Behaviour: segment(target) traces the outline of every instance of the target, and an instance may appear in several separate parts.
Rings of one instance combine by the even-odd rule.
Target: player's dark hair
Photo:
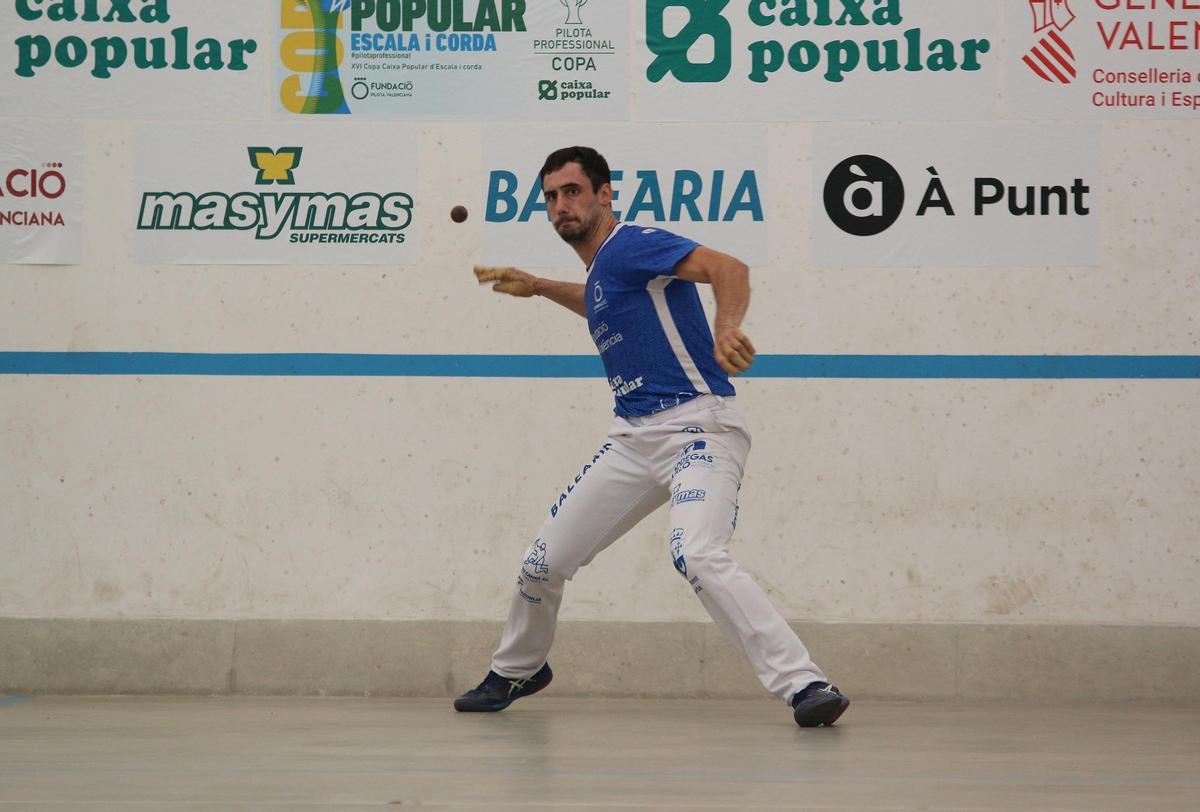
[[[557,171],[568,163],[573,162],[579,163],[584,172],[592,183],[594,193],[598,192],[601,185],[606,184],[611,184],[611,174],[609,166],[605,158],[593,148],[582,146],[571,146],[554,151],[547,158],[539,174],[539,179],[544,179],[547,174]]]

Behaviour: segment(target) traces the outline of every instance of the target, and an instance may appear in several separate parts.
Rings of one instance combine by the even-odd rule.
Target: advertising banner
[[[1008,118],[1107,119],[1162,118],[1194,118],[1200,115],[1200,1],[1152,2],[1145,0],[1032,0],[1005,6],[1005,113]]]
[[[278,115],[337,114],[376,117],[461,118],[477,120],[628,120],[629,112],[628,4],[607,0],[298,0],[279,5],[276,69]]]
[[[979,120],[993,118],[997,112],[998,4],[990,0],[751,0],[646,0],[639,25],[635,119],[650,121],[729,121]]]
[[[83,222],[83,143],[80,125],[75,122],[10,120],[2,125],[3,136],[0,140],[0,262],[31,264],[78,264],[81,259]]]
[[[263,91],[271,41],[267,35],[267,4],[230,0],[16,0],[0,5],[0,107],[11,114],[81,118],[257,118],[265,113]]]
[[[579,261],[572,249],[557,236],[549,221],[538,173],[548,153],[562,147],[581,143],[598,149],[608,161],[613,176],[614,212],[620,221],[664,228],[741,259],[751,265],[765,264],[768,254],[766,194],[767,142],[764,127],[739,128],[663,126],[568,127],[531,129],[496,125],[484,130],[484,167],[487,192],[481,252],[485,264],[533,267],[575,267]]]
[[[1100,124],[1024,124],[964,123],[943,124],[819,126],[814,132],[814,182],[813,223],[814,259],[822,267],[1073,266],[1099,265],[1101,254],[1101,196],[1104,184],[1100,171]]]
[[[417,140],[414,132],[403,125],[375,125],[368,129],[351,123],[335,128],[318,124],[248,124],[222,125],[144,124],[136,132],[138,160],[135,182],[135,255],[139,262],[174,264],[402,264],[416,259],[419,223],[414,220]]]

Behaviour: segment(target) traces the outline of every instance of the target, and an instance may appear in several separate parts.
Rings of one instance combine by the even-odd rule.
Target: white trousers
[[[670,501],[668,550],[676,568],[720,628],[749,661],[767,690],[785,701],[813,681],[827,681],[804,646],[750,576],[730,557],[727,546],[737,522],[737,497],[751,440],[744,420],[729,398],[705,395],[646,418],[615,418],[607,441],[555,501],[546,520],[522,562],[500,646],[493,656],[492,671],[512,679],[530,678],[545,663],[552,644],[565,581],[664,502]]]

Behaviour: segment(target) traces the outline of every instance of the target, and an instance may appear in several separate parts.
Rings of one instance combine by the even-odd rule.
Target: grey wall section
[[[502,625],[492,621],[134,620],[0,619],[0,693],[77,694],[179,694],[451,696],[475,685],[484,673]],[[1112,701],[1200,703],[1200,628],[1180,626],[792,623],[820,663],[843,690],[860,699],[925,700],[1020,700],[1038,703]],[[711,623],[649,623],[566,621],[561,624],[552,659],[559,696],[767,698],[750,669]]]

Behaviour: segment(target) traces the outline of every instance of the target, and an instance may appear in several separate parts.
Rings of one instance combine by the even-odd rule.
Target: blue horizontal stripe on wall
[[[454,355],[298,354],[235,354],[122,352],[0,352],[0,374],[49,375],[316,376],[555,378],[600,378],[605,373],[597,355]],[[981,379],[1200,379],[1200,356],[1002,355],[760,355],[747,377],[774,378]]]

